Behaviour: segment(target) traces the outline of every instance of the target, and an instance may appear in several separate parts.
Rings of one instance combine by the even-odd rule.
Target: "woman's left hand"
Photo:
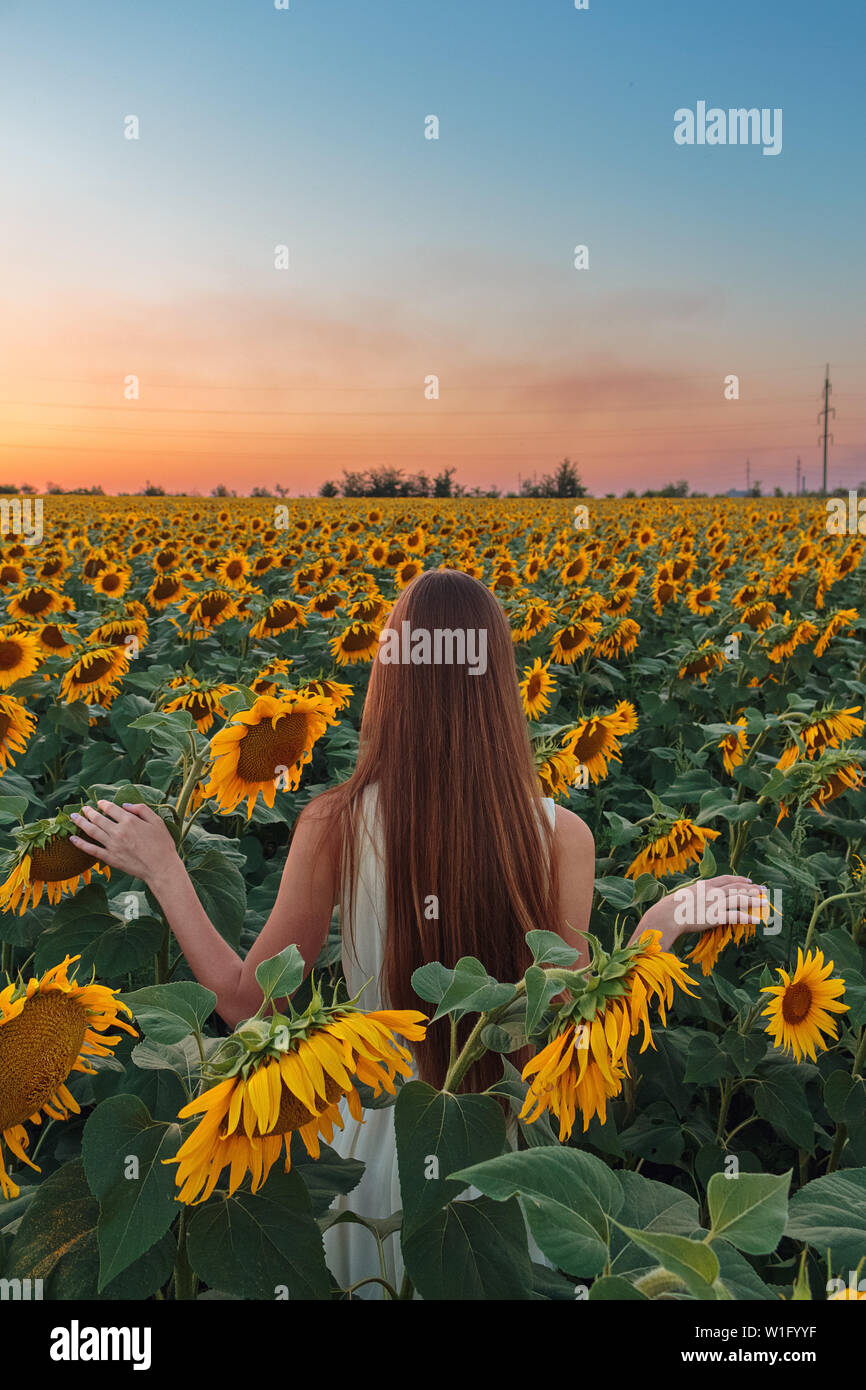
[[[87,837],[71,836],[70,843],[120,871],[149,884],[156,872],[164,872],[168,861],[178,855],[170,832],[160,817],[147,805],[126,803],[122,806],[102,799],[96,807],[84,806],[81,813],[72,813],[71,818]]]

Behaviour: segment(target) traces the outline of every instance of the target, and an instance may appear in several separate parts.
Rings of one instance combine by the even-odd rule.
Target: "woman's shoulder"
[[[573,851],[594,852],[594,839],[591,829],[578,815],[562,805],[554,803],[554,828],[555,840],[566,852]]]

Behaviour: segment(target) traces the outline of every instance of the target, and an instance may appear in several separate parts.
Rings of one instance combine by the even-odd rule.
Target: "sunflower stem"
[[[181,1212],[179,1221],[177,1254],[174,1269],[174,1296],[176,1300],[190,1301],[195,1299],[197,1291],[198,1281],[189,1263],[187,1251],[187,1225],[188,1215],[187,1210],[184,1206]]]
[[[13,963],[13,948],[10,942],[4,941],[2,944],[2,956],[0,956],[0,972],[4,973],[11,980],[12,965]]]
[[[201,773],[209,758],[209,750],[199,755],[194,755],[190,769],[186,777],[177,800],[175,811],[177,826],[176,844],[179,848],[183,841],[186,831],[186,812],[192,795]]]
[[[826,898],[821,902],[817,904],[812,914],[803,946],[804,954],[808,950],[814,931],[818,916],[828,905],[834,902],[860,896],[862,895],[862,889],[852,892],[836,894]]]
[[[489,1049],[480,1040],[480,1035],[486,1026],[501,1017],[514,1002],[526,992],[525,980],[521,980],[515,987],[515,992],[507,1002],[492,1010],[480,1014],[455,1062],[450,1065],[442,1088],[443,1092],[454,1093],[471,1065]]]

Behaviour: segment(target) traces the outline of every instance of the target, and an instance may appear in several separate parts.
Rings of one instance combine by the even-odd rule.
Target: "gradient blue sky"
[[[4,150],[0,261],[0,472],[11,479],[136,489],[147,479],[190,489],[282,482],[306,491],[346,469],[381,462],[429,472],[450,464],[463,482],[505,486],[570,454],[594,493],[687,477],[696,489],[743,485],[745,457],[766,489],[791,486],[798,452],[809,482],[817,483],[819,389],[829,359],[837,413],[829,485],[866,481],[866,381],[862,71],[866,12],[857,4],[595,1],[582,13],[568,0],[445,0],[441,3],[293,0],[285,13],[268,1],[0,3],[0,134]],[[772,159],[753,147],[681,148],[673,142],[674,110],[697,104],[783,108],[783,153]],[[740,374],[741,401],[723,401],[726,373]],[[126,374],[141,376],[141,401],[123,402]],[[274,244],[290,245],[291,270],[273,270]],[[124,140],[122,122],[132,112],[141,119],[140,141]],[[590,245],[590,271],[571,265],[576,242]],[[423,379],[439,374],[441,400],[424,401]],[[439,116],[440,140],[423,139],[424,116]]]

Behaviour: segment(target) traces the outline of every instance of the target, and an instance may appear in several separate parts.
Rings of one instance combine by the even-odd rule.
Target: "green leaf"
[[[45,1295],[50,1299],[65,1301],[84,1299],[138,1300],[149,1298],[170,1278],[175,1255],[174,1237],[168,1233],[99,1294],[97,1287],[99,1256],[97,1242],[98,1205],[87,1185],[81,1160],[75,1160],[65,1164],[42,1181],[25,1214],[10,1247],[4,1273],[6,1278],[42,1278],[45,1282]]]
[[[312,1159],[297,1133],[292,1135],[291,1162],[291,1172],[297,1172],[303,1180],[308,1192],[314,1217],[324,1217],[335,1197],[349,1193],[358,1185],[365,1171],[364,1163],[352,1158],[344,1158],[326,1144],[322,1143],[319,1158]]]
[[[594,1280],[589,1292],[589,1301],[648,1301],[645,1296],[631,1283],[627,1279],[617,1276],[608,1276]]]
[[[722,1047],[727,1054],[742,1077],[752,1076],[757,1065],[765,1058],[769,1044],[767,1037],[763,1032],[755,1032],[744,1035],[732,1028],[727,1030],[722,1039]]]
[[[131,973],[148,963],[159,950],[163,934],[163,924],[151,915],[127,920],[114,919],[114,924],[101,934],[95,944],[95,966],[98,978],[102,980]]]
[[[295,943],[290,943],[282,952],[258,964],[255,973],[257,982],[261,987],[266,998],[270,1000],[280,1000],[294,993],[303,980],[306,966],[304,959]]]
[[[402,1087],[396,1103],[394,1119],[400,1181],[404,1214],[404,1231],[407,1235],[465,1189],[467,1183],[448,1181],[451,1172],[500,1154],[506,1143],[505,1118],[499,1103],[491,1097],[440,1092],[420,1081],[411,1081]]]
[[[682,1279],[688,1289],[697,1299],[714,1300],[717,1296],[712,1287],[719,1276],[719,1262],[715,1253],[707,1244],[678,1235],[655,1233],[622,1226],[621,1228],[630,1240],[653,1256],[668,1271]]]
[[[475,1201],[452,1201],[409,1234],[403,1232],[402,1251],[407,1271],[417,1290],[425,1300],[458,1301],[526,1300],[532,1298],[532,1271],[524,1220],[517,1202],[499,1204],[482,1197]]]
[[[791,1175],[790,1170],[782,1176],[742,1173],[730,1178],[718,1173],[711,1177],[707,1186],[707,1195],[712,1238],[723,1237],[738,1249],[748,1254],[769,1254],[775,1251],[784,1232],[788,1213],[788,1197]]]
[[[622,910],[632,905],[634,900],[634,883],[628,879],[610,876],[605,878],[595,880],[595,887],[600,896],[618,910]]]
[[[570,1148],[544,1147],[517,1153],[510,1153],[463,1170],[454,1175],[471,1183],[488,1197],[499,1202],[519,1196],[531,1233],[545,1255],[566,1273],[580,1277],[590,1277],[601,1272],[608,1260],[608,1216],[619,1210],[622,1203],[622,1192],[613,1173],[601,1160],[590,1154]]]
[[[174,1177],[176,1169],[161,1162],[176,1153],[182,1139],[180,1125],[155,1123],[143,1102],[136,1096],[124,1094],[105,1100],[92,1111],[83,1129],[82,1158],[88,1185],[100,1204],[98,1239],[100,1255],[99,1292],[164,1235],[179,1212]]]
[[[216,1003],[216,994],[194,982],[181,982],[151,986],[117,996],[131,1008],[136,1022],[150,1039],[168,1044],[180,1042],[192,1033],[200,1033],[206,1021],[214,1010]]]
[[[234,946],[238,946],[246,908],[246,885],[239,868],[217,849],[207,848],[203,853],[191,854],[186,865],[190,878],[208,916],[223,938]]]
[[[472,957],[464,957],[459,960],[451,973],[452,977],[445,992],[442,996],[431,1022],[452,1013],[458,1019],[471,1012],[486,1012],[508,1002],[514,995],[514,985],[500,983],[490,976],[480,961]]]
[[[240,1189],[231,1197],[219,1191],[204,1205],[195,1209],[188,1227],[188,1256],[193,1269],[207,1285],[244,1299],[274,1300],[277,1291],[286,1288],[291,1298],[325,1300],[330,1298],[330,1280],[325,1263],[321,1231],[312,1214],[309,1194],[300,1175],[275,1168],[256,1194]]]
[[[561,990],[561,984],[550,978],[549,973],[537,965],[532,965],[525,974],[526,988],[526,1006],[525,1031],[528,1037],[536,1032],[547,1007],[552,997]]]
[[[718,1038],[714,1035],[701,1033],[692,1038],[689,1048],[684,1079],[686,1083],[702,1085],[712,1083],[729,1074],[732,1070],[727,1055],[720,1047]]]
[[[757,1084],[754,1091],[754,1102],[757,1113],[766,1120],[784,1137],[797,1147],[811,1151],[814,1137],[814,1121],[804,1093],[804,1074],[795,1066],[773,1068],[773,1072]]]
[[[856,1269],[866,1250],[866,1168],[861,1167],[832,1173],[811,1181],[791,1198],[786,1235],[791,1239],[805,1242],[824,1255],[829,1247],[833,1269]]]
[[[27,809],[28,801],[26,797],[3,795],[0,799],[0,821],[8,822],[15,821],[21,821]]]
[[[717,863],[708,840],[705,845],[699,868],[699,879],[709,879],[717,874]]]
[[[579,958],[578,950],[568,945],[558,933],[539,930],[532,930],[526,933],[525,939],[536,965],[551,964],[568,968],[574,967]]]

